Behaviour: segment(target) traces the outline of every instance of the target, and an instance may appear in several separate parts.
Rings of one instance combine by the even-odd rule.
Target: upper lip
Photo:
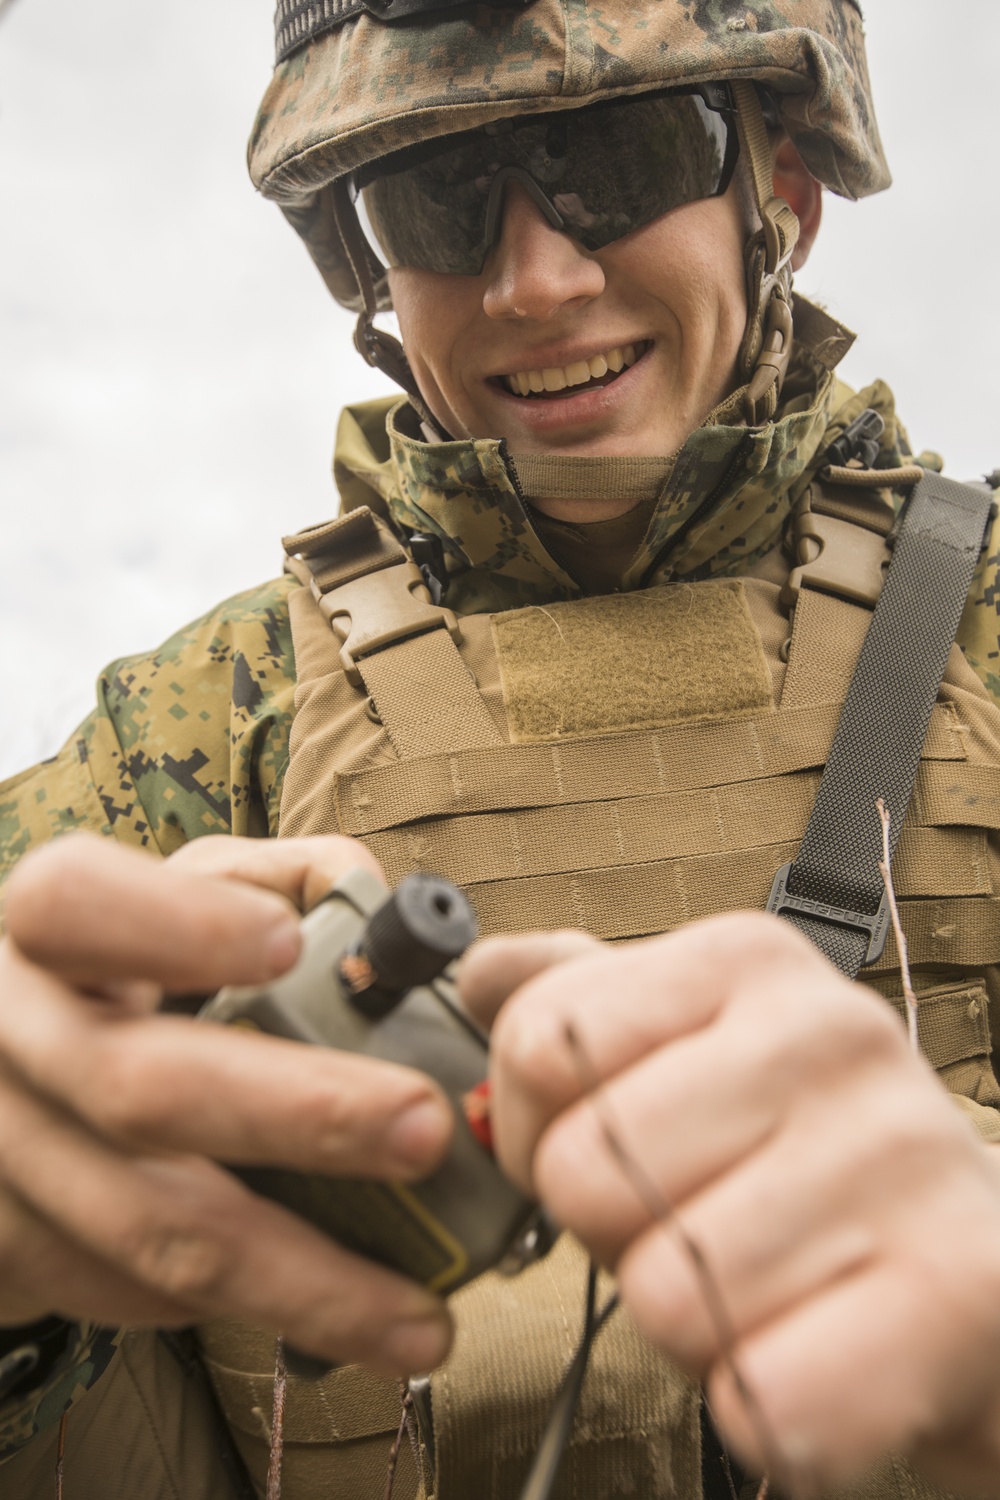
[[[598,339],[578,340],[571,344],[556,344],[511,355],[511,361],[489,372],[484,379],[498,379],[521,371],[540,370],[546,368],[561,368],[578,361],[587,360],[617,348],[626,348],[629,344],[637,346],[653,342],[648,335],[609,336],[604,342]]]

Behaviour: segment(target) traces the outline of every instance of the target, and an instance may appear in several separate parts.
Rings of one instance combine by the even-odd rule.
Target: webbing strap
[[[405,762],[414,757],[500,746],[503,739],[473,678],[447,630],[437,629],[398,642],[361,660],[357,665],[391,741]]]
[[[876,956],[871,931],[865,931],[858,919],[884,923],[884,888],[878,866],[881,855],[881,827],[876,804],[881,797],[891,815],[890,852],[895,851],[912,791],[930,717],[993,510],[991,497],[985,490],[928,474],[917,484],[904,513],[890,566],[857,664],[804,839],[782,885],[777,879],[767,906],[795,924],[850,978]],[[788,899],[809,901],[827,909],[825,916],[793,909]]]
[[[451,612],[431,603],[422,575],[385,524],[362,506],[331,522],[284,538],[289,570],[310,588],[322,615],[341,644],[340,659],[350,684],[366,691],[392,743],[402,758],[498,747],[505,743],[455,642],[461,628]]]

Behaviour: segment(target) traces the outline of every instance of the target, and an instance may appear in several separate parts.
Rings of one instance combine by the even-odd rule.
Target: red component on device
[[[462,1102],[464,1114],[470,1129],[481,1146],[492,1155],[493,1151],[493,1144],[490,1109],[490,1085],[488,1080],[484,1080],[464,1095]]]

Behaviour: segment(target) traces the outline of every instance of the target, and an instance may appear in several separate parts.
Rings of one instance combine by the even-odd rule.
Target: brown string
[[[719,1287],[703,1249],[685,1227],[675,1209],[639,1163],[625,1147],[595,1069],[577,1031],[568,1021],[563,1031],[582,1085],[595,1114],[605,1147],[653,1220],[666,1230],[672,1230],[691,1264],[720,1349],[720,1357],[740,1398],[769,1472],[781,1472],[789,1482],[788,1489],[799,1495],[815,1493],[815,1485],[803,1485],[804,1474],[794,1474],[784,1457],[755,1392],[740,1368],[734,1353],[736,1337]],[[756,1500],[765,1500],[769,1486],[769,1477],[765,1474]]]
[[[68,1414],[68,1410],[61,1415],[58,1432],[57,1455],[55,1474],[55,1500],[63,1500],[64,1466],[65,1442]]]
[[[390,1450],[388,1462],[384,1500],[392,1500],[399,1457],[404,1437],[409,1432],[409,1417],[413,1404],[412,1393],[403,1385],[401,1391],[401,1417],[399,1427]],[[411,1444],[415,1443],[412,1434],[410,1434]],[[418,1461],[418,1476],[420,1470]]]
[[[276,1345],[274,1385],[269,1460],[266,1481],[266,1500],[280,1500],[284,1431],[284,1418],[287,1378],[283,1340],[278,1338]]]

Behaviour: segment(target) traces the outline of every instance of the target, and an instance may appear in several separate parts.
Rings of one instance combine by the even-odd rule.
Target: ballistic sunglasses
[[[737,116],[728,86],[716,83],[599,102],[582,108],[512,118],[401,150],[355,172],[350,187],[359,222],[378,261],[389,266],[407,266],[446,274],[478,275],[500,234],[505,186],[513,180],[520,184],[554,228],[565,232],[589,250],[597,251],[681,205],[722,195],[730,184],[739,153]]]

